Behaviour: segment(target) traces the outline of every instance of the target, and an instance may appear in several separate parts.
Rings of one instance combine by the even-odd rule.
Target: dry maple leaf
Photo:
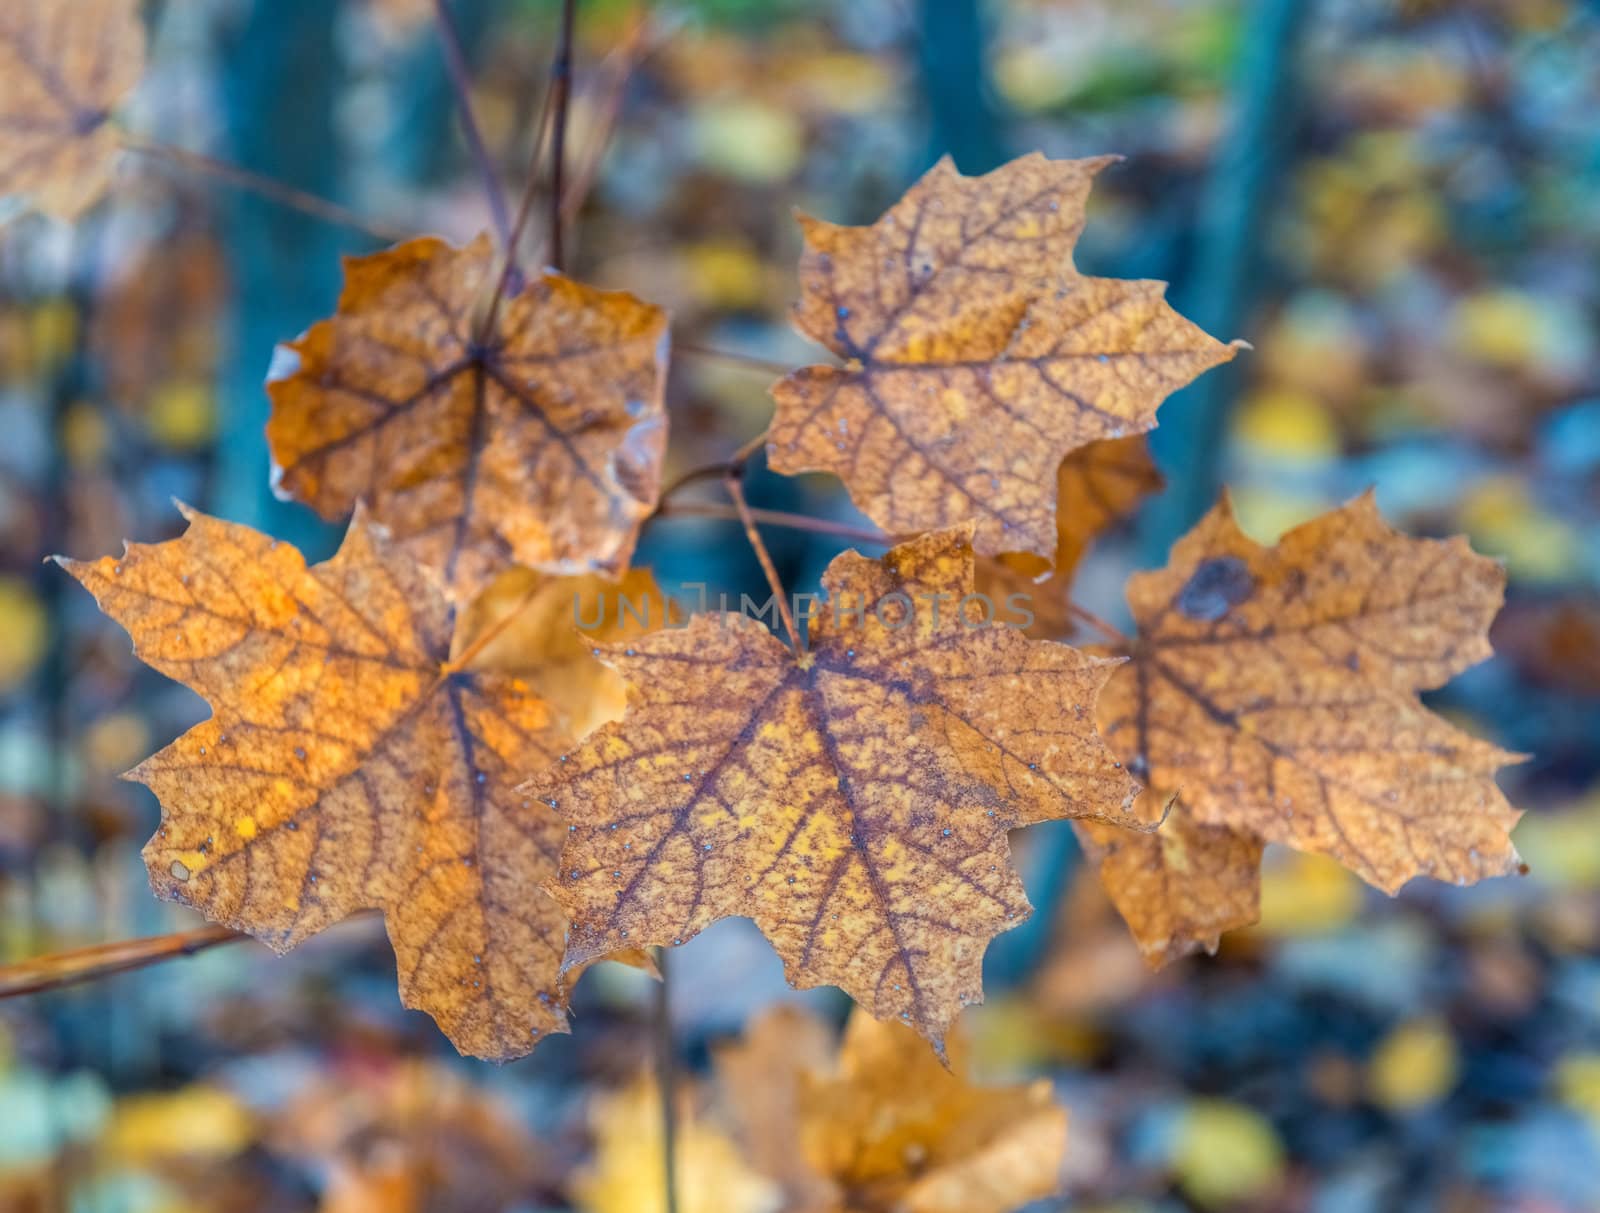
[[[1044,638],[1064,637],[1076,628],[1069,609],[1070,589],[1079,562],[1102,532],[1130,514],[1144,497],[1160,490],[1163,481],[1150,456],[1146,437],[1136,435],[1092,443],[1069,454],[1062,462],[1057,475],[1057,539],[1053,562],[1028,553],[1006,553],[978,561],[978,588],[998,602],[1013,594],[1024,594],[1034,617],[1029,633]]]
[[[1208,825],[1195,821],[1175,803],[1156,832],[1137,832],[1095,822],[1074,822],[1081,844],[1098,869],[1101,884],[1127,925],[1147,962],[1156,968],[1199,948],[1215,953],[1223,933],[1255,923],[1259,917],[1262,844],[1254,834],[1224,826]]]
[[[1165,395],[1235,353],[1185,320],[1164,303],[1164,283],[1093,278],[1077,274],[1071,260],[1092,178],[1110,159],[1052,161],[1033,153],[981,177],[967,178],[943,159],[871,227],[842,227],[805,217],[796,327],[847,361],[846,367],[805,367],[775,384],[769,455],[774,471],[835,471],[858,506],[885,531],[904,535],[973,519],[978,553],[1029,552],[1048,559],[1056,549],[1056,474],[1065,454],[1092,441],[1150,430]]]
[[[603,652],[630,684],[627,714],[526,786],[570,822],[559,878],[549,886],[571,917],[568,965],[624,947],[681,943],[723,916],[750,916],[773,942],[796,985],[836,984],[879,1017],[902,1016],[938,1048],[961,1004],[979,1000],[981,956],[991,937],[1025,918],[1031,908],[1010,861],[1006,830],[1046,819],[1096,816],[1125,822],[1135,786],[1106,751],[1094,725],[1094,699],[1112,667],[1104,661],[1003,626],[969,627],[957,603],[974,589],[970,531],[950,530],[900,544],[878,562],[848,551],[833,562],[822,580],[831,601],[811,629],[815,648],[798,656],[754,619],[732,614],[698,615],[685,630],[657,632]]]
[[[1131,578],[1127,596],[1140,631],[1129,664],[1118,670],[1100,700],[1100,723],[1113,747],[1152,787],[1174,790],[1195,822],[1333,857],[1390,894],[1417,874],[1464,883],[1516,871],[1521,866],[1508,834],[1518,817],[1494,782],[1495,771],[1515,757],[1454,727],[1424,707],[1417,696],[1491,654],[1486,631],[1502,600],[1505,575],[1499,564],[1471,552],[1464,539],[1420,540],[1402,536],[1383,523],[1370,493],[1287,533],[1273,549],[1253,543],[1237,526],[1226,499],[1174,547],[1168,567]],[[1203,847],[1211,864],[1254,865],[1253,850],[1234,841]],[[1146,874],[1152,890],[1181,888],[1182,871]],[[1177,854],[1190,854],[1194,830],[1180,823]]]
[[[461,1051],[497,1060],[526,1054],[541,1035],[566,1029],[561,957],[566,919],[537,884],[553,871],[563,829],[548,808],[513,791],[522,772],[559,754],[585,727],[622,706],[615,675],[591,659],[569,628],[490,663],[488,633],[452,632],[450,611],[438,587],[358,513],[337,555],[309,568],[297,550],[251,529],[186,510],[190,528],[176,541],[129,546],[121,558],[61,562],[131,634],[141,660],[204,695],[215,714],[129,773],[157,793],[163,824],[144,850],[154,890],[283,951],[361,908],[381,908],[394,946],[403,1001],[432,1015]],[[572,592],[600,584],[585,578],[562,582],[548,592],[567,605]],[[485,651],[458,667],[451,657],[481,638]]]
[[[19,196],[43,212],[70,222],[100,198],[108,182],[119,139],[108,123],[112,109],[137,85],[144,66],[144,33],[136,0],[10,0],[0,12],[0,196]]]
[[[668,1213],[664,1186],[664,1157],[661,1099],[656,1079],[646,1072],[623,1090],[599,1095],[590,1104],[590,1118],[595,1138],[594,1158],[573,1178],[571,1187],[579,1207],[587,1213]],[[740,1156],[735,1143],[719,1128],[696,1114],[688,1091],[679,1090],[674,1158],[677,1170],[677,1209],[684,1213],[777,1213],[784,1203],[777,1185],[751,1169]]]
[[[1066,1149],[1067,1113],[1051,1101],[1048,1083],[988,1088],[969,1083],[960,1048],[953,1048],[951,1071],[940,1065],[907,1027],[877,1022],[859,1009],[850,1018],[834,1066],[823,1066],[810,1050],[786,1047],[786,1038],[808,1040],[818,1027],[804,1012],[780,1007],[756,1020],[745,1043],[727,1048],[718,1055],[718,1070],[740,1116],[743,1139],[754,1146],[753,1160],[787,1154],[789,1161],[774,1178],[784,1179],[792,1210],[812,1213],[1004,1213],[1057,1192]],[[743,1093],[753,1083],[770,1091],[774,1097],[752,1107]],[[797,1186],[794,1176],[804,1170],[806,1179]]]
[[[641,524],[657,502],[666,434],[663,399],[667,338],[666,313],[625,293],[598,291],[549,271],[500,305],[497,335],[480,342],[473,336],[499,270],[490,240],[484,235],[463,249],[429,237],[346,262],[346,282],[337,313],[285,347],[294,355],[294,370],[268,381],[273,410],[268,426],[276,489],[333,519],[362,501],[413,557],[443,573],[452,596],[464,601],[512,562],[553,573],[616,572],[627,565]]]

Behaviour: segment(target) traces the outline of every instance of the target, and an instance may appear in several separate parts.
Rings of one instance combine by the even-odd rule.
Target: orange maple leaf
[[[563,831],[552,812],[513,790],[521,772],[553,758],[591,724],[621,710],[621,685],[567,630],[547,630],[537,643],[488,661],[498,636],[451,626],[452,612],[435,584],[358,513],[337,555],[309,568],[298,551],[254,530],[186,510],[191,525],[181,538],[89,562],[59,560],[131,634],[141,660],[204,695],[215,714],[129,773],[160,798],[163,823],[144,851],[155,891],[283,951],[360,909],[381,908],[396,954],[404,1004],[429,1012],[461,1051],[498,1060],[526,1054],[542,1035],[566,1030],[566,995],[560,973],[566,918],[537,885],[553,871]],[[593,593],[597,580],[557,581],[543,590],[565,610],[575,589]]]
[[[1100,700],[1100,722],[1108,740],[1137,776],[1178,796],[1173,846],[1140,840],[1108,870],[1108,887],[1140,931],[1143,944],[1158,958],[1189,943],[1210,943],[1226,923],[1189,918],[1171,899],[1191,900],[1190,873],[1206,870],[1205,887],[1231,890],[1232,910],[1254,914],[1261,840],[1331,856],[1389,894],[1418,874],[1463,883],[1520,870],[1509,833],[1518,818],[1493,778],[1515,756],[1460,731],[1424,707],[1417,696],[1490,655],[1487,629],[1502,601],[1505,573],[1496,562],[1474,554],[1460,536],[1447,541],[1410,539],[1388,528],[1369,494],[1290,531],[1272,549],[1254,543],[1238,528],[1226,498],[1175,546],[1166,569],[1135,575],[1126,592],[1139,629],[1129,664],[1117,670]],[[1143,864],[1139,887],[1167,904],[1142,908],[1131,868]]]
[[[812,629],[814,649],[797,655],[751,618],[731,614],[699,615],[685,628],[598,649],[630,684],[627,713],[525,786],[570,823],[559,876],[549,887],[570,915],[569,966],[626,946],[679,944],[723,916],[749,915],[774,943],[796,985],[837,984],[878,1017],[902,1016],[938,1048],[960,1005],[980,999],[980,961],[989,939],[1031,911],[1010,859],[1006,830],[1051,818],[1096,817],[1136,824],[1127,814],[1136,786],[1107,753],[1095,729],[1093,702],[1112,665],[1004,626],[971,627],[958,602],[974,590],[969,533],[953,529],[900,544],[878,562],[848,551],[833,562],[822,580],[831,600]]]
[[[800,266],[802,296],[794,314],[797,328],[847,361],[847,366],[802,368],[777,383],[769,453],[772,469],[784,473],[831,471],[842,477],[855,504],[884,530],[901,535],[973,520],[978,553],[1030,552],[1047,559],[1056,551],[1056,474],[1065,454],[1090,442],[1150,430],[1165,395],[1235,353],[1185,320],[1164,303],[1164,283],[1083,277],[1070,262],[1093,177],[1110,159],[1052,161],[1033,153],[981,177],[967,178],[943,159],[870,227],[843,227],[803,217],[806,248]]]
[[[667,342],[666,313],[625,293],[599,291],[548,271],[499,306],[496,334],[480,340],[475,334],[500,268],[487,235],[462,249],[429,237],[346,262],[346,282],[337,313],[288,345],[294,368],[267,383],[273,406],[268,428],[276,488],[330,518],[344,515],[361,499],[414,558],[443,573],[450,595],[465,602],[512,562],[553,573],[617,572],[626,567],[641,524],[657,502],[667,429],[663,399]]]

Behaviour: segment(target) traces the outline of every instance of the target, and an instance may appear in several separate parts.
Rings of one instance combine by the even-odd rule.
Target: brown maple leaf
[[[566,919],[537,884],[554,870],[563,829],[548,808],[513,791],[521,772],[553,758],[590,724],[621,709],[621,685],[566,628],[491,661],[492,634],[451,627],[451,612],[438,588],[358,512],[337,555],[309,568],[297,550],[251,529],[186,510],[190,525],[182,538],[90,562],[60,561],[131,634],[141,660],[204,695],[215,714],[129,773],[156,792],[163,822],[144,850],[154,890],[283,951],[360,909],[381,908],[394,946],[403,1001],[432,1015],[461,1051],[497,1060],[525,1054],[546,1033],[567,1030],[561,960]],[[564,604],[601,583],[585,577],[558,582],[544,592]]]
[[[1134,843],[1149,865],[1143,877],[1154,895],[1184,890],[1185,865],[1212,868],[1207,882],[1255,899],[1257,854],[1245,840],[1271,841],[1331,856],[1390,894],[1417,874],[1463,883],[1520,869],[1508,832],[1518,817],[1494,782],[1495,772],[1515,756],[1464,733],[1425,708],[1416,696],[1490,655],[1486,631],[1502,600],[1505,575],[1498,563],[1473,554],[1463,538],[1418,541],[1388,528],[1369,494],[1288,532],[1273,549],[1254,544],[1237,526],[1226,499],[1174,547],[1168,567],[1131,578],[1127,596],[1139,628],[1130,663],[1117,671],[1100,700],[1100,722],[1108,740],[1139,778],[1176,793],[1192,822],[1179,820],[1176,850]],[[1181,903],[1140,911],[1183,927]],[[1196,825],[1233,830],[1195,846]],[[1202,943],[1219,925],[1188,922]]]
[[[26,0],[6,4],[0,12],[0,197],[17,196],[43,212],[70,222],[96,202],[108,184],[119,137],[108,121],[112,111],[137,84],[144,66],[144,33],[136,0]]]
[[[781,1169],[767,1173],[784,1182],[791,1209],[807,1213],[1004,1213],[1057,1192],[1066,1151],[1067,1113],[1051,1100],[1047,1081],[1024,1086],[984,1087],[970,1083],[959,1042],[953,1042],[950,1071],[938,1064],[910,1029],[895,1023],[879,1023],[859,1009],[851,1016],[835,1061],[830,1067],[812,1052],[820,1026],[804,1012],[780,1006],[753,1023],[747,1040],[718,1053],[718,1072],[733,1102],[752,1161],[781,1160]],[[757,1084],[770,1096],[752,1105],[746,1089]]]
[[[1095,442],[1070,453],[1062,462],[1057,475],[1057,540],[1053,561],[1028,553],[1007,553],[978,560],[978,587],[998,603],[1013,594],[1022,595],[1035,620],[1027,630],[1040,638],[1059,638],[1074,632],[1075,626],[1070,609],[1070,590],[1077,567],[1095,540],[1110,526],[1131,514],[1144,497],[1159,491],[1164,482],[1151,457],[1144,435]]]
[[[774,943],[796,985],[839,984],[876,1016],[902,1016],[938,1047],[961,1005],[980,999],[980,959],[989,940],[1031,910],[1009,858],[1006,830],[1046,819],[1096,816],[1125,822],[1135,786],[1105,750],[1093,722],[1095,697],[1111,665],[1005,626],[971,627],[958,602],[974,590],[970,532],[951,529],[899,545],[878,562],[848,551],[833,562],[822,580],[831,600],[812,629],[814,649],[798,656],[755,620],[730,613],[697,616],[685,630],[658,632],[600,650],[630,684],[627,713],[526,786],[570,822],[559,878],[549,886],[572,918],[566,963],[577,964],[620,947],[679,944],[723,916],[751,916]]]
[[[498,307],[497,335],[480,341],[474,335],[498,275],[497,259],[486,235],[462,249],[428,237],[346,262],[346,282],[337,313],[285,347],[294,355],[294,369],[268,382],[273,412],[267,427],[277,490],[334,519],[362,500],[412,556],[442,572],[452,595],[463,602],[512,562],[553,573],[616,572],[627,566],[641,523],[657,502],[667,429],[663,398],[667,341],[666,313],[625,293],[598,291],[549,271]]]
[[[846,367],[805,367],[775,384],[769,458],[778,472],[833,471],[843,479],[855,504],[887,532],[905,534],[973,520],[978,553],[1029,552],[1048,559],[1056,549],[1056,474],[1065,454],[1090,442],[1150,430],[1164,396],[1235,353],[1182,318],[1165,303],[1163,283],[1092,278],[1076,273],[1071,260],[1092,178],[1110,159],[1052,161],[1033,153],[981,177],[967,178],[943,159],[871,227],[842,227],[805,217],[796,327],[847,361]]]
[[[1253,833],[1194,821],[1178,804],[1172,804],[1157,832],[1137,832],[1095,822],[1074,822],[1081,844],[1097,868],[1102,886],[1129,928],[1142,955],[1152,967],[1159,967],[1199,948],[1215,953],[1223,933],[1252,924],[1259,919],[1262,843]]]

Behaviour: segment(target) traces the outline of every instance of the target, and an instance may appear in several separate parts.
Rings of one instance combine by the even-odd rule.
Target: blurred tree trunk
[[[1235,87],[1232,122],[1213,163],[1201,202],[1193,259],[1173,302],[1185,315],[1220,340],[1234,339],[1248,320],[1260,282],[1264,231],[1284,182],[1298,121],[1296,74],[1299,44],[1314,5],[1308,0],[1256,0],[1248,13]],[[1145,563],[1164,564],[1170,546],[1213,505],[1222,486],[1224,449],[1230,408],[1243,377],[1239,360],[1209,372],[1162,405],[1159,428],[1151,435],[1152,450],[1169,484],[1145,512],[1139,539]]]
[[[986,73],[987,36],[978,0],[921,0],[919,7],[920,34],[918,52],[923,97],[930,119],[931,150],[925,161],[930,163],[948,152],[962,171],[971,174],[991,171],[1007,158],[1000,117],[996,111]]]
[[[229,364],[221,383],[221,418],[213,508],[225,517],[266,530],[303,548],[311,559],[330,551],[335,534],[303,506],[276,501],[268,485],[269,463],[264,431],[269,409],[263,383],[277,342],[291,339],[335,306],[340,278],[339,254],[367,248],[365,239],[246,192],[229,190],[222,198],[234,307]],[[221,48],[227,158],[249,170],[324,197],[337,198],[341,157],[332,120],[338,76],[333,24],[339,7],[324,0],[258,0]]]

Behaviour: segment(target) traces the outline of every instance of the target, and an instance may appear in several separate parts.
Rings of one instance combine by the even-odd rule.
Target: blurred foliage
[[[1257,234],[1264,260],[1241,332],[1257,351],[1241,360],[1222,471],[1246,526],[1263,539],[1374,484],[1387,517],[1415,533],[1468,532],[1513,578],[1492,661],[1460,681],[1436,707],[1533,760],[1507,775],[1531,877],[1463,890],[1415,884],[1390,904],[1328,863],[1270,855],[1259,928],[1225,939],[1221,953],[1151,976],[1092,882],[1056,878],[1063,853],[1033,841],[1039,942],[996,963],[991,1005],[971,1011],[975,1055],[993,1077],[1047,1073],[1072,1111],[1067,1191],[1075,1209],[1578,1210],[1600,1207],[1600,205],[1600,12],[1576,0],[1321,0],[1296,47],[1289,159]],[[176,533],[172,496],[211,506],[240,466],[268,474],[253,422],[270,351],[247,342],[265,308],[285,340],[327,310],[322,297],[264,298],[248,256],[292,262],[303,250],[213,180],[128,156],[110,200],[76,229],[24,218],[0,233],[0,961],[176,928],[192,921],[149,898],[136,852],[156,820],[153,801],[115,775],[199,717],[198,701],[134,663],[125,640],[41,557],[97,555]],[[368,922],[344,926],[282,961],[249,944],[86,988],[0,1003],[0,1208],[24,1210],[444,1210],[641,1207],[642,1196],[601,1196],[614,1151],[657,1152],[645,1129],[595,1119],[590,1096],[627,1102],[650,1047],[641,978],[598,972],[579,989],[579,1034],[501,1071],[457,1062],[427,1022],[397,1007],[392,969]],[[798,245],[792,206],[838,221],[867,221],[927,163],[936,79],[919,67],[919,6],[909,0],[706,0],[653,7],[630,71],[617,55],[641,11],[627,0],[584,0],[572,131],[575,163],[587,166],[617,116],[576,234],[576,272],[668,306],[678,340],[799,364],[809,349],[786,325]],[[1102,177],[1079,261],[1087,271],[1166,278],[1192,295],[1197,210],[1230,122],[1254,6],[1244,0],[998,0],[984,9],[994,148],[1128,157]],[[330,172],[340,201],[363,214],[465,240],[485,225],[487,210],[450,118],[425,0],[329,0],[291,18],[327,22]],[[129,122],[168,141],[228,155],[240,130],[294,142],[291,121],[228,86],[228,47],[252,11],[251,0],[151,2],[152,67]],[[467,3],[484,131],[512,183],[524,181],[554,30],[555,0]],[[775,960],[732,922],[675,956],[677,1024],[693,1060],[785,989]],[[767,422],[764,374],[684,352],[673,371],[674,472],[725,454]],[[664,578],[747,588],[756,574],[721,523],[679,519],[653,526],[640,555]],[[1098,545],[1080,572],[1080,598],[1114,620],[1136,550],[1127,532]],[[852,518],[834,483],[756,476],[756,504]],[[833,548],[786,535],[775,552],[791,582],[812,579]],[[376,242],[341,228],[321,235],[352,254]]]

